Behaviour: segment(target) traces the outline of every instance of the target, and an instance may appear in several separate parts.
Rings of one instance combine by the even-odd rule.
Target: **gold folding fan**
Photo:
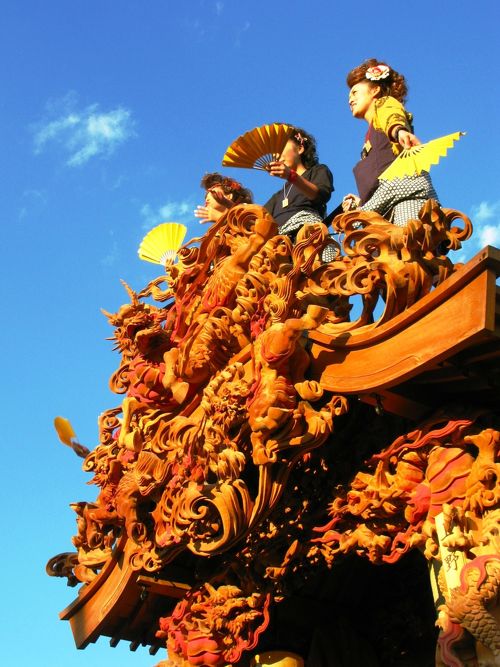
[[[428,171],[432,165],[438,164],[440,158],[446,156],[448,149],[451,148],[458,139],[466,133],[461,132],[456,132],[430,141],[426,143],[403,150],[387,169],[379,176],[379,180],[389,181],[419,174],[423,171]]]
[[[222,164],[224,166],[265,170],[269,163],[279,158],[294,128],[286,124],[274,123],[252,129],[239,137],[231,143],[223,157]]]
[[[187,230],[186,226],[179,223],[167,222],[154,227],[143,239],[138,250],[138,254],[141,259],[147,261],[165,266],[168,262],[173,261],[178,251],[181,246]]]

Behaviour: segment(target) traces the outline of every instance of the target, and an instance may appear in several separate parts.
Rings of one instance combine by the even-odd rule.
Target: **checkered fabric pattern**
[[[405,226],[409,220],[418,218],[418,212],[425,201],[431,198],[437,200],[438,198],[429,175],[426,171],[420,174],[390,181],[381,181],[378,187],[370,199],[357,210],[364,211],[373,211],[377,212],[397,226]]]

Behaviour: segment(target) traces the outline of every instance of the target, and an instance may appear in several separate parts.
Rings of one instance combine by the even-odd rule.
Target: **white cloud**
[[[474,231],[472,239],[475,240],[479,249],[487,245],[492,245],[500,248],[500,201],[493,202],[483,201],[480,204],[472,207],[471,215]]]
[[[193,221],[195,204],[192,200],[187,199],[179,201],[169,201],[155,208],[149,204],[143,205],[140,212],[144,220],[143,229],[148,230],[157,225],[163,222],[181,222],[185,224]]]
[[[48,116],[59,114],[55,119],[48,118],[37,125],[34,138],[35,152],[40,153],[45,149],[48,143],[55,143],[62,147],[67,156],[66,165],[71,166],[79,166],[84,164],[94,157],[106,157],[112,154],[118,147],[135,134],[131,111],[121,107],[107,111],[100,111],[98,104],[90,105],[80,110],[75,109],[77,101],[75,94],[70,94],[59,101],[48,103]]]
[[[62,134],[67,130],[74,128],[82,121],[79,116],[75,114],[69,114],[68,116],[49,122],[39,130],[35,137],[35,150],[38,154],[43,148],[44,144]]]
[[[481,246],[490,245],[500,247],[500,220],[495,227],[495,225],[485,225],[479,229],[479,237]]]
[[[473,233],[470,239],[464,242],[461,249],[452,253],[451,258],[454,263],[468,262],[474,255],[488,245],[500,247],[500,200],[491,202],[483,201],[476,205],[471,206],[469,214],[473,227]]]
[[[472,208],[472,216],[475,221],[480,223],[485,221],[490,220],[495,217],[500,217],[500,202],[491,203],[484,201],[477,205]]]
[[[464,242],[461,250],[453,254],[452,261],[456,263],[468,261],[479,251],[488,245],[500,247],[500,201],[483,201],[478,204],[471,207],[470,216],[473,226],[473,232],[472,236],[469,240]]]

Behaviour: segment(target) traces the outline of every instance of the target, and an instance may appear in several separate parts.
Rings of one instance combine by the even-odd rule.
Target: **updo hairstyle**
[[[205,174],[201,181],[201,187],[207,191],[217,187],[221,189],[224,194],[229,198],[233,205],[253,202],[253,196],[251,191],[243,186],[237,181],[228,177],[227,178],[216,172]],[[217,191],[212,191],[212,196],[220,203],[227,204]]]
[[[377,59],[371,58],[350,71],[347,76],[347,86],[351,88],[362,81],[368,82],[372,86],[380,86],[380,91],[378,97],[392,96],[404,105],[408,92],[408,88],[404,76]],[[366,73],[369,68],[375,67],[382,65],[389,67],[389,75],[385,78],[380,78],[377,80],[371,80],[366,77]]]
[[[317,152],[316,141],[313,135],[309,134],[303,128],[294,127],[290,140],[294,142],[298,146],[302,146],[304,150],[300,157],[302,163],[307,169],[319,163]]]

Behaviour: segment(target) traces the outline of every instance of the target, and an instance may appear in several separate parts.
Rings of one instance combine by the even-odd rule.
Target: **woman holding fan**
[[[375,211],[396,225],[403,226],[407,224],[408,220],[418,218],[419,210],[426,200],[432,198],[437,200],[437,195],[427,172],[390,181],[379,181],[379,177],[404,149],[421,144],[413,133],[412,116],[403,107],[407,93],[407,85],[404,77],[386,64],[380,62],[376,59],[370,59],[350,71],[347,77],[347,84],[350,88],[349,105],[353,116],[368,122],[368,129],[361,155],[361,160],[353,167],[359,196],[351,194],[344,197],[342,206],[344,211],[355,209],[363,211]]]
[[[320,222],[326,217],[326,205],[330,198],[333,190],[333,177],[329,168],[325,165],[319,163],[316,146],[314,137],[301,128],[294,128],[279,160],[270,163],[267,168],[272,176],[284,179],[283,187],[271,197],[264,206],[274,218],[278,226],[278,232],[289,236],[294,239],[299,229],[305,224]]]

